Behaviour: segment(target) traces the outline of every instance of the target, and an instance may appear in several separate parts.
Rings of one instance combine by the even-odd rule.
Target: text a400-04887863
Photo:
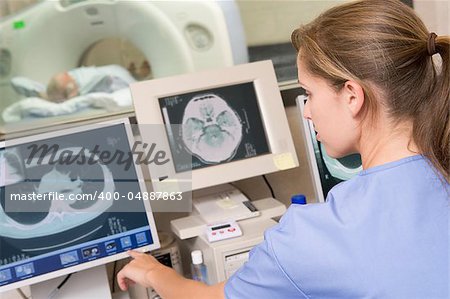
[[[126,195],[119,192],[100,192],[97,197],[100,200],[117,200],[121,199],[136,200],[162,200],[166,201],[170,200],[173,201],[178,200],[182,200],[182,192],[128,192]]]

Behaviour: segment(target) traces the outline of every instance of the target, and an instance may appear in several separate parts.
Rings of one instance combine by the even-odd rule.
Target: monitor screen
[[[132,135],[128,120],[120,120],[102,124],[81,126],[77,128],[8,140],[1,145],[0,156],[0,290],[20,287],[109,262],[125,257],[125,251],[137,248],[144,250],[156,249],[160,247],[153,218],[148,202],[137,200],[136,194],[146,192],[140,166],[132,162]]]
[[[234,85],[215,88],[160,98],[159,103],[165,124],[169,124],[167,134],[176,172],[196,169],[221,163],[225,163],[270,153],[253,82],[248,82]],[[182,124],[177,132],[171,132],[171,124]],[[192,155],[192,160],[186,163],[185,159],[179,159],[180,155],[185,157],[186,153]]]
[[[164,78],[132,84],[131,89],[136,115],[143,140],[148,143],[156,142],[159,148],[169,155],[171,162],[164,165],[148,165],[154,189],[163,191],[165,182],[175,182],[184,191],[200,189],[299,166],[283,103],[271,61],[263,61],[226,68]],[[154,125],[153,129],[161,132],[142,133],[146,125]],[[188,181],[184,186],[179,183]]]
[[[307,98],[302,95],[297,98],[297,105],[299,109],[304,134],[307,153],[313,178],[314,190],[317,201],[324,201],[329,191],[337,184],[351,178],[362,170],[362,165],[360,155],[356,154],[349,155],[341,158],[335,159],[327,155],[325,148],[321,142],[316,139],[316,133],[313,124],[308,120],[303,118],[304,105],[305,105]]]

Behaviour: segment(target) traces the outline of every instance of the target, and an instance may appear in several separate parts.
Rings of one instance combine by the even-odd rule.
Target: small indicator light
[[[13,29],[19,30],[17,29],[23,29],[25,26],[25,21],[21,20],[19,21],[15,21],[13,24]]]

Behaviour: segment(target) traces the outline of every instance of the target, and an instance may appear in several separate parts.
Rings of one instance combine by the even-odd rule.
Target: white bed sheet
[[[129,88],[124,88],[111,93],[98,92],[72,98],[61,103],[54,103],[38,97],[29,97],[21,100],[5,108],[2,113],[2,117],[5,123],[17,122],[26,119],[40,118],[73,114],[88,109],[103,109],[107,112],[113,112],[132,105],[132,98]]]

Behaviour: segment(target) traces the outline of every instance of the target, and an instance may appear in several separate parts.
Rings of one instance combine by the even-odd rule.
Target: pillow
[[[11,84],[14,90],[20,95],[22,95],[26,97],[41,97],[46,91],[46,85],[28,78],[18,76],[20,77],[13,77],[11,80]]]

